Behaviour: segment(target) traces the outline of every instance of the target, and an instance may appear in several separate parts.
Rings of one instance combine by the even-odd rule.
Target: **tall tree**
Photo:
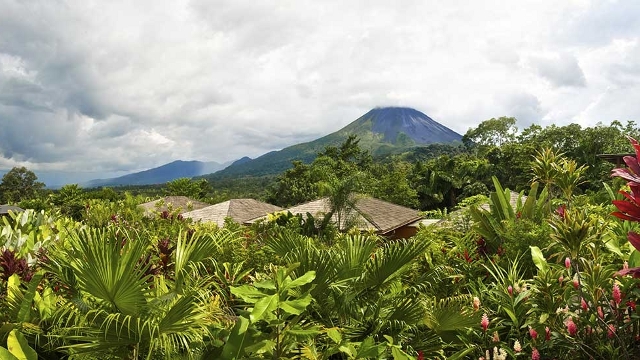
[[[37,181],[37,176],[25,167],[14,167],[2,177],[2,181],[0,184],[0,203],[15,203],[36,197],[40,191],[44,188],[45,184]]]

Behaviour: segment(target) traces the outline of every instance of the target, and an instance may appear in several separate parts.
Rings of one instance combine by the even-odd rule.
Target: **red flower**
[[[484,332],[486,332],[490,323],[489,319],[486,313],[485,312],[482,316],[481,321],[481,325],[482,327]]]
[[[510,284],[507,289],[508,292],[511,297],[513,294],[513,288]]]
[[[571,317],[566,322],[566,323],[567,330],[571,336],[575,336],[576,335],[578,331],[577,326]]]
[[[549,326],[545,327],[545,340],[548,341],[551,339],[551,332],[549,327],[547,327]]]
[[[626,302],[626,306],[630,308],[630,309],[632,309],[630,310],[635,312],[636,308],[636,304],[635,301],[631,300],[630,300]]]
[[[540,355],[539,351],[535,348],[533,348],[531,358],[533,360],[538,360],[540,359]]]
[[[584,299],[585,298],[581,298],[581,306],[583,310],[583,311],[587,311],[588,309],[588,305]]]
[[[529,333],[532,339],[535,340],[536,340],[538,335],[536,330],[535,329],[530,327],[529,329]]]
[[[616,329],[614,325],[613,324],[609,324],[608,327],[608,338],[613,338],[615,335]]]
[[[571,266],[571,261],[569,257],[566,257],[564,262],[566,269],[569,269]]]
[[[621,301],[621,292],[619,287],[618,284],[614,284],[612,292],[612,296],[614,301],[616,305],[619,305]]]

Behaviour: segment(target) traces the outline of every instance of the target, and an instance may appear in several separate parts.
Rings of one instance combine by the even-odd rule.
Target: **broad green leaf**
[[[265,339],[250,346],[247,346],[244,350],[248,353],[255,354],[262,354],[269,353],[273,352],[273,351],[277,345],[275,341],[269,339]]]
[[[356,359],[379,358],[381,353],[384,349],[384,345],[376,345],[374,339],[370,337],[362,341],[358,350],[357,354]],[[389,338],[386,335],[385,338]],[[393,341],[392,337],[390,341]]]
[[[542,324],[544,324],[548,318],[549,317],[548,313],[545,313],[541,314],[539,321]]]
[[[30,282],[27,290],[24,296],[18,315],[18,321],[23,322],[28,322],[30,317],[31,307],[34,297],[37,293],[37,287],[39,286],[40,282],[44,275],[43,273],[36,273],[32,278]]]
[[[303,275],[297,278],[286,285],[283,289],[284,290],[301,286],[307,284],[311,282],[315,279],[315,271],[308,271]]]
[[[10,332],[7,341],[7,347],[10,353],[14,355],[17,359],[22,360],[37,360],[38,356],[35,350],[30,347],[26,339],[22,333],[15,329]]]
[[[299,299],[286,301],[280,303],[279,307],[286,312],[294,315],[298,315],[305,311],[306,307],[311,303],[312,297],[308,294],[304,297]]]
[[[248,332],[249,320],[243,317],[239,317],[230,334],[225,345],[224,345],[222,353],[222,359],[227,360],[239,359],[244,352],[245,345],[247,341]]]
[[[252,286],[247,285],[243,285],[239,287],[231,287],[230,290],[232,294],[239,297],[246,302],[250,303],[254,303],[268,295],[264,293]]]
[[[532,259],[537,268],[542,271],[546,271],[548,268],[548,264],[541,250],[536,246],[530,246]]]
[[[20,278],[18,274],[13,274],[8,278],[7,285],[7,300],[15,300],[20,294]]]
[[[622,251],[621,253],[620,247],[618,241],[615,237],[611,236],[609,240],[605,242],[605,245],[608,250],[621,257],[623,256]]]
[[[250,315],[250,319],[252,323],[254,323],[264,318],[269,317],[266,315],[270,315],[270,312],[276,309],[277,305],[278,297],[277,295],[270,295],[272,296],[267,296],[261,299],[256,302],[252,311]]]
[[[339,351],[348,355],[349,357],[353,357],[355,350],[351,344],[347,344],[349,345],[344,345],[339,347]],[[358,358],[357,356],[356,358]]]
[[[274,290],[277,288],[272,280],[264,280],[266,281],[261,281],[253,283],[254,288],[258,288]]]
[[[395,346],[391,348],[391,352],[394,359],[397,360],[410,360],[414,359],[398,347]]]
[[[629,263],[629,267],[639,267],[640,265],[640,252],[634,249],[631,254],[628,261]]]
[[[339,329],[334,327],[334,328],[327,329],[327,336],[333,341],[337,344],[340,344],[342,341],[342,336],[339,330]]]
[[[5,360],[20,360],[16,357],[6,349],[0,346],[0,359]]]

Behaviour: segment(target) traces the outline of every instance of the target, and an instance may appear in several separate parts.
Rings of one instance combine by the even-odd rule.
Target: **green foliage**
[[[313,338],[321,333],[320,327],[306,325],[302,320],[301,316],[312,301],[309,291],[301,292],[300,288],[312,282],[315,277],[315,273],[310,271],[296,278],[291,277],[295,264],[290,268],[272,267],[270,277],[264,280],[255,282],[251,285],[246,285],[231,288],[231,293],[241,299],[250,306],[247,311],[249,318],[241,317],[238,321],[222,351],[222,359],[236,359],[245,356],[266,356],[274,358],[289,356],[295,351],[300,349],[301,341]],[[262,331],[252,331],[259,334],[248,339],[248,334],[257,327],[262,323],[268,328]]]
[[[196,181],[189,178],[180,178],[166,183],[164,192],[168,196],[185,196],[194,199],[204,199],[208,195],[211,190],[211,187],[209,183],[206,179],[201,179]]]

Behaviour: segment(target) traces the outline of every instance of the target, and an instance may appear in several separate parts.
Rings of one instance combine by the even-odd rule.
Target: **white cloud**
[[[0,0],[0,119],[0,167],[22,162],[41,170],[92,171],[106,173],[140,170],[180,159],[227,161],[246,155],[254,157],[271,150],[320,137],[341,128],[375,106],[392,105],[412,106],[460,133],[490,117],[517,116],[520,125],[579,122],[583,124],[640,118],[640,52],[638,43],[640,7],[636,1],[520,1],[511,5],[496,1],[458,2],[407,1],[399,5],[386,1],[176,1],[170,2],[134,1],[93,2],[55,0],[22,2]]]

